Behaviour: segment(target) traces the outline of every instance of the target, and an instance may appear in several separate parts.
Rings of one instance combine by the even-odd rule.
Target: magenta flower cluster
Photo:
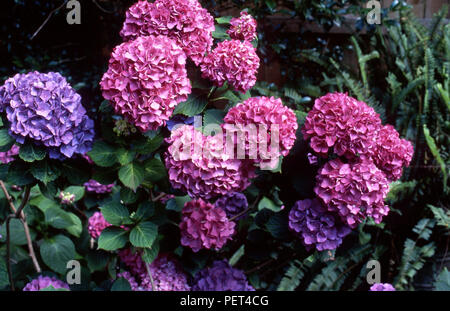
[[[339,158],[328,162],[320,169],[316,178],[316,185],[314,189],[316,194],[326,206],[329,211],[336,212],[346,224],[354,229],[365,217],[372,217],[376,223],[380,223],[383,216],[387,215],[389,211],[389,207],[385,205],[384,201],[389,190],[389,183],[384,173],[375,166],[372,162],[366,161],[351,163],[344,163]]]
[[[246,197],[244,194],[237,192],[229,192],[215,201],[215,207],[224,210],[228,218],[231,218],[237,216],[246,210],[248,207],[248,202]],[[237,220],[242,219],[246,215],[241,215],[235,219]]]
[[[70,290],[68,284],[54,277],[44,276],[41,275],[37,277],[39,278],[34,279],[28,283],[27,283],[23,289],[23,291],[39,291],[43,289],[45,289],[51,286],[55,289],[65,289]]]
[[[290,211],[289,216],[289,227],[302,241],[308,250],[314,247],[319,251],[335,249],[342,244],[343,238],[351,232],[351,229],[346,224],[342,224],[339,219],[335,217],[334,213],[328,211],[317,198],[311,200],[309,199],[297,201],[294,206]]]
[[[19,148],[17,145],[13,145],[10,150],[9,150],[5,152],[0,152],[0,162],[4,164],[14,161],[15,156],[19,154]]]
[[[249,285],[246,277],[243,271],[232,267],[230,265],[225,259],[221,261],[214,261],[210,267],[207,267],[197,273],[194,279],[194,284],[192,288],[193,291],[254,291],[253,287]]]
[[[154,130],[163,125],[171,116],[176,105],[181,102],[186,100],[191,91],[191,87],[185,67],[186,57],[183,51],[174,40],[164,36],[149,36],[145,37],[139,37],[132,41],[123,43],[115,48],[109,62],[109,66],[100,83],[101,88],[104,98],[111,102],[116,112],[121,114],[131,123],[143,131]]]
[[[85,189],[89,192],[93,192],[98,194],[102,194],[109,193],[111,192],[113,187],[114,187],[114,184],[112,184],[104,185],[95,180],[92,179],[90,180],[84,184]]]
[[[154,285],[154,289],[158,291],[189,291],[190,287],[188,284],[186,275],[176,260],[165,254],[159,255],[149,266],[150,271],[153,279],[153,286],[144,263],[139,252],[135,252],[130,249],[124,249],[119,252],[119,258],[130,270],[130,272],[125,272],[121,275],[126,278],[134,291],[152,291]]]
[[[87,115],[85,110],[81,103],[81,97],[69,84],[63,76],[56,72],[42,73],[36,71],[25,74],[17,74],[13,77],[8,79],[0,89],[0,112],[6,111],[7,118],[11,124],[9,131],[19,144],[23,144],[27,138],[36,144],[47,147],[50,158],[61,159],[70,158],[76,153],[83,154],[91,149],[94,136],[94,123]]]
[[[226,215],[225,211],[211,204],[200,199],[186,202],[182,211],[182,220],[180,224],[181,238],[181,245],[189,247],[195,252],[197,252],[201,249],[212,249],[219,250],[230,240],[235,231],[235,223],[229,220]]]
[[[240,17],[236,18],[232,18],[230,21],[230,27],[227,33],[232,39],[247,41],[251,41],[256,39],[257,35],[256,30],[257,26],[257,22],[251,15],[244,11],[240,12]]]
[[[171,183],[174,188],[187,192],[192,198],[197,198],[210,199],[234,191],[242,191],[250,185],[250,179],[255,176],[255,169],[249,161],[237,159],[232,159],[223,152],[223,137],[219,135],[211,136],[206,136],[189,125],[184,125],[172,131],[169,141],[170,145],[166,154],[165,161],[166,166]]]
[[[396,291],[396,289],[391,285],[393,284],[385,283],[375,283],[370,287],[370,291]]]
[[[201,5],[197,0],[157,0],[153,3],[146,1],[140,1],[131,6],[126,13],[126,19],[120,33],[124,41],[133,40],[140,36],[157,35],[163,35],[175,40],[176,43],[196,65],[200,64],[204,58],[205,54],[209,52],[213,44],[212,33],[215,29],[213,17]]]
[[[88,231],[92,238],[96,239],[100,236],[103,230],[111,225],[112,224],[108,223],[101,212],[95,212],[88,220]]]
[[[246,41],[232,40],[228,40],[218,43],[217,47],[206,56],[200,66],[202,73],[202,77],[209,79],[217,86],[221,87],[226,82],[237,91],[245,93],[255,85],[257,77],[256,77],[260,64],[260,60],[255,49],[250,42]]]

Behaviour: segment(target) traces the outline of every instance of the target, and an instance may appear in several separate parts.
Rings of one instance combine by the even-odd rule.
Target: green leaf
[[[450,273],[447,268],[448,267],[444,267],[444,268],[439,275],[434,285],[436,291],[450,291]]]
[[[130,291],[132,290],[130,285],[127,279],[120,277],[114,282],[111,288],[111,291]]]
[[[96,142],[95,142],[92,149],[88,154],[92,161],[99,166],[104,167],[110,167],[116,163],[117,159],[114,148],[108,144],[102,141],[98,141]]]
[[[114,227],[108,227],[103,230],[98,240],[98,248],[109,251],[113,251],[124,247],[128,240],[128,232],[123,229]]]
[[[153,152],[159,148],[164,140],[164,137],[160,134],[159,134],[154,137],[150,138],[145,138],[144,137],[145,141],[139,140],[135,143],[134,142],[131,148],[132,150],[141,154],[149,154]]]
[[[158,255],[160,247],[159,248],[159,243],[156,241],[155,241],[152,246],[151,248],[144,248],[142,254],[142,260],[147,263],[150,264],[155,260]]]
[[[83,227],[82,228],[82,223],[79,217],[72,213],[69,213],[67,214],[71,217],[72,225],[66,228],[67,231],[71,234],[76,237],[80,237]]]
[[[69,289],[63,288],[56,288],[51,285],[47,287],[39,290],[40,291],[45,291],[43,292],[52,291],[70,291]]]
[[[40,252],[42,259],[46,265],[55,271],[61,274],[66,274],[66,269],[67,261],[74,260],[76,255],[75,251],[75,247],[72,241],[67,237],[63,235],[58,235],[48,239],[44,240],[40,247]]]
[[[228,34],[226,33],[228,28],[221,25],[217,25],[215,26],[215,30],[212,34],[213,38],[221,40],[229,39],[230,38]]]
[[[135,218],[138,222],[139,221],[150,218],[154,214],[155,210],[153,203],[148,201],[140,204],[135,214]]]
[[[135,191],[140,184],[141,184],[144,179],[144,169],[143,165],[137,162],[133,162],[124,166],[119,170],[118,175],[121,182],[127,187]]]
[[[19,186],[24,186],[29,184],[33,182],[34,180],[33,176],[29,173],[29,169],[27,165],[22,162],[18,161],[14,161],[10,166],[8,171],[7,180],[10,183]]]
[[[70,214],[59,207],[50,207],[45,210],[44,213],[45,218],[45,222],[51,226],[58,229],[66,229],[74,225],[73,218],[69,215]]]
[[[266,197],[263,197],[258,204],[258,210],[260,211],[264,209],[267,209],[272,211],[277,212],[281,211],[281,206],[276,204],[271,200]]]
[[[229,24],[231,19],[232,19],[232,16],[223,16],[219,17],[215,19],[218,24]]]
[[[185,203],[190,201],[192,199],[187,195],[185,196],[179,196],[169,200],[168,201],[166,205],[166,209],[171,210],[178,212],[180,212],[183,208]]]
[[[205,127],[210,124],[215,124],[219,125],[223,123],[223,118],[224,118],[226,114],[224,111],[217,109],[210,109],[206,111],[205,111],[204,115],[203,126]]]
[[[10,222],[10,243],[14,245],[26,245],[27,241],[24,228],[22,222],[18,219],[12,219]],[[1,234],[0,242],[5,243],[7,234],[6,233],[6,222],[4,222],[0,229],[0,236]],[[35,231],[30,228],[30,234],[32,241],[36,236],[36,235]]]
[[[131,162],[132,162],[136,155],[136,152],[128,150],[124,148],[122,148],[117,151],[117,158],[119,162],[121,165],[125,165]]]
[[[54,207],[58,208],[61,205],[56,202],[42,195],[40,195],[31,199],[29,202],[30,205],[38,207],[42,212],[44,212],[48,209]]]
[[[6,259],[2,257],[0,257],[0,289],[3,289],[4,287],[9,286],[8,272],[7,271]]]
[[[101,212],[104,217],[110,224],[118,226],[125,224],[130,224],[129,212],[128,209],[119,202],[114,200],[100,207]]]
[[[158,231],[158,227],[152,222],[147,221],[139,224],[131,230],[130,235],[130,242],[136,247],[148,248],[152,247],[153,243],[157,237]]]
[[[42,182],[43,182],[45,186],[46,184],[57,179],[60,175],[60,171],[55,168],[50,162],[46,161],[41,161],[33,163],[30,170],[32,175],[37,179]]]
[[[199,114],[203,111],[206,106],[208,102],[204,94],[201,94],[191,93],[186,101],[184,102],[179,103],[175,108],[173,114],[182,114],[189,117],[192,117]]]
[[[159,159],[155,158],[151,159],[149,159],[144,162],[145,174],[145,179],[150,181],[152,182],[156,182],[160,180],[166,176],[167,175],[165,166],[164,165]]]
[[[27,162],[31,162],[43,160],[45,158],[46,154],[46,150],[42,147],[35,146],[34,144],[29,143],[20,147],[19,154],[20,158]]]
[[[442,170],[444,180],[443,181],[444,189],[447,189],[447,179],[448,177],[447,172],[446,165],[441,156],[439,152],[439,150],[434,139],[430,134],[430,132],[425,123],[423,126],[423,130],[425,137],[426,141],[431,152],[440,166],[441,172]]]
[[[231,258],[230,257],[229,264],[232,266],[234,266],[244,254],[245,252],[245,245],[241,245],[241,247],[235,252]]]
[[[9,150],[15,141],[14,138],[9,135],[9,133],[8,129],[0,129],[0,147],[2,147],[2,149],[0,151],[4,152]]]
[[[75,201],[78,201],[83,198],[83,197],[85,193],[85,187],[79,186],[68,186],[64,191],[75,195]]]

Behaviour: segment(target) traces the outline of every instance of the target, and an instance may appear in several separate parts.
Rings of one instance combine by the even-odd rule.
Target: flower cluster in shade
[[[219,250],[230,240],[235,231],[235,223],[229,220],[224,210],[218,208],[211,204],[200,199],[187,202],[184,206],[182,212],[182,219],[180,225],[181,241],[181,245],[189,247],[195,252],[197,252],[202,249],[212,249]]]
[[[340,219],[336,217],[334,213],[330,212],[323,206],[317,198],[311,200],[309,199],[297,201],[289,214],[289,228],[300,238],[308,250],[314,247],[319,251],[328,250],[333,250],[342,244],[343,238],[351,232],[351,228],[346,225],[341,223]]]
[[[238,147],[245,144],[245,148],[246,154],[250,159],[254,159],[258,162],[270,162],[276,160],[277,163],[280,156],[286,156],[295,143],[296,137],[296,131],[298,127],[296,115],[291,109],[283,105],[281,99],[272,97],[252,97],[230,109],[224,118],[224,123],[223,127],[228,133],[237,132],[236,140]],[[275,141],[271,141],[274,136]],[[244,142],[240,141],[244,138]]]
[[[227,217],[230,218],[234,217],[240,214],[245,211],[248,207],[248,202],[246,197],[244,194],[237,192],[229,192],[216,200],[215,204],[214,204],[216,208],[219,208],[225,211]],[[241,219],[246,215],[242,215],[238,217],[235,219],[237,220]]]
[[[250,179],[255,177],[255,169],[252,163],[247,160],[235,159],[231,156],[223,152],[224,139],[223,135],[205,136],[199,131],[188,125],[184,125],[172,131],[171,136],[168,140],[170,145],[165,157],[165,162],[171,184],[175,188],[186,192],[193,198],[211,199],[233,191],[242,191],[250,185]]]
[[[197,273],[194,279],[194,284],[192,288],[193,291],[254,291],[254,288],[249,284],[243,271],[232,267],[230,265],[225,259],[221,261],[216,261],[209,267],[207,267]]]
[[[47,147],[50,158],[61,159],[70,158],[76,153],[83,154],[91,149],[94,136],[94,122],[87,116],[85,108],[81,105],[81,97],[69,84],[63,76],[56,72],[42,73],[36,71],[25,74],[17,74],[13,77],[8,79],[0,89],[0,112],[6,112],[7,119],[11,123],[9,133],[15,138],[17,143],[22,144],[29,140],[36,144]]]
[[[45,289],[51,286],[55,289],[65,289],[70,290],[69,285],[64,282],[54,277],[44,276],[41,275],[34,279],[28,283],[27,283],[23,289],[23,291],[39,291],[43,289]]]
[[[354,229],[365,217],[372,217],[376,223],[381,223],[383,216],[387,215],[389,211],[389,207],[385,205],[384,201],[389,190],[389,183],[384,173],[380,170],[370,161],[362,161],[350,163],[344,163],[339,158],[328,162],[320,169],[316,178],[316,185],[314,189],[316,194],[329,211],[337,213],[345,223]]]
[[[370,291],[396,291],[396,289],[391,285],[393,284],[385,283],[375,283],[370,287]]]
[[[62,204],[67,204],[69,205],[74,203],[76,198],[75,194],[68,192],[61,191],[59,194],[59,198],[60,198]]]
[[[305,139],[310,139],[310,146],[317,154],[326,155],[331,148],[338,155],[350,160],[363,159],[374,162],[377,167],[385,173],[389,181],[395,181],[401,177],[403,167],[409,166],[413,155],[413,146],[409,141],[400,138],[398,133],[392,125],[383,126],[379,115],[365,103],[357,100],[342,93],[329,93],[315,101],[313,109],[308,114],[302,132]]]
[[[189,291],[190,287],[187,281],[187,277],[176,260],[167,255],[163,254],[157,257],[149,266],[150,271],[152,275],[154,289],[158,291]],[[133,290],[138,291],[150,291],[153,289],[151,281],[144,263],[139,252],[135,252],[131,249],[124,249],[119,252],[119,258],[127,267],[130,271],[123,274],[122,276],[128,280]]]
[[[17,145],[13,145],[10,150],[9,150],[5,152],[0,152],[0,162],[4,164],[14,161],[14,157],[19,154],[19,149],[20,149]]]
[[[111,225],[112,224],[108,223],[101,212],[95,212],[88,220],[88,231],[92,238],[96,239],[100,236],[103,230]]]
[[[100,83],[103,97],[111,102],[116,112],[121,114],[131,123],[142,131],[154,130],[163,125],[171,116],[176,105],[181,102],[186,100],[191,91],[191,87],[185,66],[186,57],[182,49],[177,45],[175,41],[165,36],[145,36],[123,43],[115,48],[109,61],[109,66]]]
[[[188,57],[192,59],[196,65],[200,64],[205,54],[210,51],[213,43],[212,32],[215,30],[214,19],[201,5],[197,0],[157,0],[152,3],[145,1],[139,1],[130,7],[126,13],[126,18],[120,34],[125,41],[136,39],[138,37],[150,35],[164,35],[174,40],[177,45],[181,47]]]
[[[203,78],[209,79],[217,86],[221,87],[226,82],[237,91],[245,93],[255,85],[257,77],[260,61],[255,49],[250,42],[246,41],[232,40],[229,40],[218,43],[217,47],[206,56],[200,66]]]
[[[247,41],[251,41],[256,39],[257,35],[256,30],[257,26],[257,22],[251,15],[244,11],[240,12],[240,17],[236,18],[232,18],[230,21],[230,27],[227,33],[232,39]]]
[[[95,193],[100,194],[110,193],[111,192],[113,187],[114,187],[114,184],[112,184],[104,185],[95,180],[92,179],[85,183],[84,182],[84,186],[86,190],[86,191]]]

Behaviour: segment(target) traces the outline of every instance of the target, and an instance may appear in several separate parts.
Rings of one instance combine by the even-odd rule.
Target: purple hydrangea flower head
[[[370,287],[370,291],[396,291],[396,289],[391,285],[393,284],[385,283],[375,283]]]
[[[221,197],[215,202],[215,206],[225,211],[228,218],[231,218],[239,214],[244,211],[248,208],[248,202],[246,197],[244,194],[237,192],[230,192]],[[237,220],[241,219],[246,215],[241,215],[240,217],[236,218]]]
[[[192,289],[194,291],[254,291],[254,288],[249,284],[243,271],[231,267],[225,259],[221,261],[216,261],[210,266],[198,272],[195,277]]]
[[[197,0],[157,0],[152,3],[145,1],[139,1],[130,7],[126,14],[126,18],[120,34],[125,41],[133,40],[140,36],[157,35],[163,35],[175,40],[176,44],[181,47],[188,57],[192,59],[196,65],[200,64],[205,54],[210,51],[213,43],[212,32],[215,30],[214,19],[201,5]]]
[[[70,158],[76,153],[83,154],[91,149],[94,136],[94,122],[87,116],[86,111],[81,104],[81,98],[69,84],[63,76],[56,72],[42,73],[36,71],[25,74],[17,74],[13,77],[8,79],[0,89],[0,111],[5,111],[7,118],[11,124],[10,129],[10,135],[14,137],[18,143],[23,144],[26,140],[30,140],[37,144],[46,146],[51,158],[61,159]]]
[[[181,245],[190,247],[194,252],[198,252],[202,248],[219,250],[230,240],[235,231],[235,223],[229,220],[223,210],[215,206],[200,199],[185,203],[182,213],[182,220],[180,224],[181,238]]]
[[[109,66],[100,83],[103,97],[111,102],[116,112],[121,114],[131,123],[142,131],[155,130],[166,122],[171,116],[176,105],[181,102],[186,100],[191,92],[191,86],[185,66],[186,62],[186,56],[182,49],[177,45],[175,41],[165,36],[148,36],[146,37],[139,37],[134,40],[123,43],[115,48],[109,61]]]
[[[96,181],[91,179],[92,180],[90,180],[84,184],[86,191],[90,192],[94,192],[100,194],[109,193],[111,192],[114,185],[114,184],[103,185]]]
[[[14,157],[19,154],[19,148],[17,145],[13,145],[10,150],[9,150],[5,152],[0,152],[0,162],[4,164],[14,161]]]
[[[246,12],[242,11],[239,18],[232,18],[230,21],[230,28],[227,32],[230,36],[233,39],[246,41],[250,41],[254,40],[257,36],[256,32],[257,24],[256,20],[252,16]]]
[[[54,277],[43,276],[41,275],[24,286],[23,291],[39,291],[43,289],[47,288],[51,286],[55,288],[56,289],[65,289],[69,290],[69,286],[65,282],[61,281]]]
[[[135,278],[130,272],[126,271],[125,271],[117,274],[117,279],[122,278],[126,279],[130,285],[132,291],[136,291],[139,289],[139,285]]]
[[[172,131],[175,126],[180,124],[193,125],[194,123],[194,117],[188,117],[183,115],[177,114],[178,115],[174,115],[171,119],[166,122],[168,130],[171,131]]]
[[[382,217],[388,215],[389,209],[384,202],[389,190],[389,183],[384,173],[380,170],[370,161],[364,161],[352,163],[343,163],[339,158],[328,162],[320,169],[316,178],[316,184],[314,191],[329,211],[337,212],[343,221],[348,224],[351,228],[355,228],[361,221],[367,217],[372,217],[376,223],[381,223]]]
[[[341,224],[339,219],[335,217],[334,213],[328,211],[321,203],[318,199],[307,199],[303,200],[297,201],[289,214],[289,227],[302,241],[308,250],[315,246],[316,249],[320,251],[327,250],[333,250],[340,246],[344,237],[352,231],[347,225]]]
[[[102,231],[106,228],[112,225],[108,223],[104,217],[101,212],[96,212],[89,218],[88,223],[88,230],[92,238],[96,239],[100,236]]]
[[[208,54],[204,59],[201,65],[202,77],[211,80],[217,86],[221,87],[227,81],[229,85],[233,87],[237,91],[245,93],[255,85],[260,64],[260,60],[255,49],[250,42],[246,41],[232,40],[228,40],[218,43],[217,47]]]
[[[145,264],[142,259],[141,255],[138,251],[134,251],[130,248],[119,250],[118,255],[121,261],[129,268],[131,273],[135,275],[142,275],[142,274],[146,273],[146,269]]]
[[[235,159],[223,152],[224,135],[205,136],[191,125],[184,125],[173,130],[168,141],[170,145],[165,156],[165,162],[171,184],[175,188],[186,192],[193,198],[211,199],[233,191],[242,191],[250,185],[250,179],[256,176],[254,167],[252,162],[248,160]]]

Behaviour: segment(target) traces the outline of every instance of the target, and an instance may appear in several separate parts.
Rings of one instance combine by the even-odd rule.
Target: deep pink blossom
[[[43,276],[41,275],[35,279],[26,284],[24,288],[23,287],[23,291],[39,291],[47,288],[51,286],[55,289],[65,289],[69,290],[69,285],[64,282],[54,277]]]
[[[244,11],[242,11],[239,18],[232,18],[230,21],[230,28],[227,32],[233,40],[234,39],[246,41],[250,41],[254,40],[257,36],[256,30],[257,26],[257,22],[251,15]]]
[[[99,237],[104,229],[110,226],[111,226],[111,224],[107,222],[101,212],[96,212],[89,218],[88,223],[88,230],[91,236],[91,237],[95,239]]]
[[[181,245],[190,247],[194,252],[198,252],[201,249],[213,249],[218,250],[222,248],[235,232],[235,223],[228,219],[225,212],[220,208],[215,207],[215,206],[200,199],[198,199],[186,203],[182,211],[182,220],[180,224],[181,238]]]
[[[86,191],[90,192],[94,192],[100,194],[109,193],[111,192],[114,185],[115,184],[111,184],[105,185],[101,184],[95,180],[92,179],[90,180],[84,184]]]
[[[199,65],[206,53],[210,51],[213,43],[212,33],[215,29],[213,17],[201,5],[197,0],[157,0],[153,3],[146,1],[139,1],[130,7],[126,14],[126,19],[120,34],[125,41],[136,39],[137,37],[151,35],[164,35],[176,41],[177,45],[181,47],[189,58]]]
[[[104,75],[100,83],[104,98],[110,101],[116,112],[121,114],[130,122],[143,131],[154,130],[163,125],[171,116],[176,105],[181,102],[186,100],[191,91],[191,87],[185,67],[186,57],[183,51],[173,40],[163,36],[150,36],[146,37],[140,37],[132,41],[123,43],[115,48],[110,59],[108,71]]]
[[[202,76],[214,82],[214,84],[220,87],[226,82],[237,91],[245,93],[255,85],[260,61],[255,48],[248,41],[231,40],[220,42],[214,50],[206,56],[201,66]]]

